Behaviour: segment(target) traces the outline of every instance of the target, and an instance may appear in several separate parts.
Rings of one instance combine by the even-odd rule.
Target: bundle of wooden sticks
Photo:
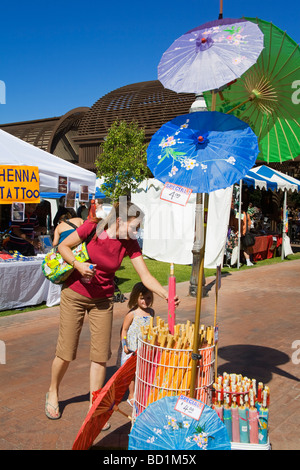
[[[170,334],[168,327],[160,317],[156,317],[156,324],[154,327],[154,321],[151,317],[150,325],[142,328],[141,335],[142,340],[150,344],[159,346],[161,347],[179,349],[193,349],[195,333],[194,335],[194,325],[189,320],[185,323],[177,324],[174,327],[174,335]],[[201,325],[197,339],[199,349],[214,345],[214,328],[211,326],[207,326]]]

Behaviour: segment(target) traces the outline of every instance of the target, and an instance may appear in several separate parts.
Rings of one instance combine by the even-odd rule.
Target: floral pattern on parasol
[[[191,444],[195,443],[201,450],[206,450],[208,446],[209,439],[213,439],[214,438],[205,432],[205,425],[202,427],[200,424],[198,427],[196,426],[191,435],[185,438],[186,442]],[[167,425],[163,426],[163,429],[168,431],[172,431],[176,432],[183,428],[188,430],[190,427],[190,422],[185,420],[179,421],[172,416],[166,415],[167,421],[168,421]],[[163,430],[161,428],[154,428],[153,431],[155,435],[153,435],[147,439],[147,442],[153,444],[157,438],[163,434]]]
[[[189,31],[177,39],[164,53],[158,66],[158,78],[165,87],[177,92],[198,93],[219,88],[239,77],[250,67],[255,63],[263,48],[263,35],[258,26],[243,19],[221,19],[204,24]]]
[[[215,190],[225,188],[238,181],[241,177],[245,176],[248,170],[254,165],[258,151],[257,138],[249,126],[237,119],[231,120],[225,114],[214,112],[196,112],[175,118],[161,127],[152,138],[147,150],[148,166],[156,178],[163,182],[170,182],[187,187],[196,192],[208,193]]]
[[[215,411],[198,400],[198,402],[204,408],[198,420],[175,409],[179,397],[175,396],[172,397],[164,397],[151,404],[138,416],[129,436],[129,450],[146,450],[151,449],[155,450],[162,449],[169,450],[173,449],[202,450],[227,450],[232,449],[226,428]]]

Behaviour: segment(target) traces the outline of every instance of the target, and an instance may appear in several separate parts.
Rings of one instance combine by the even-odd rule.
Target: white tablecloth
[[[48,307],[59,304],[60,298],[61,286],[52,283],[46,279],[41,270],[42,259],[36,259],[38,260],[30,261],[0,262],[0,310],[5,310],[35,305],[45,302]]]

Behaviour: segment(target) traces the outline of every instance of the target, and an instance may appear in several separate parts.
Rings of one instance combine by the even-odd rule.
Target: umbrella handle
[[[124,412],[120,409],[119,408],[116,404],[115,406],[114,404],[113,411],[117,411],[127,418],[132,421],[132,417],[128,415],[128,414]]]
[[[220,0],[220,6],[219,15],[218,19],[222,19],[223,17],[223,0]]]

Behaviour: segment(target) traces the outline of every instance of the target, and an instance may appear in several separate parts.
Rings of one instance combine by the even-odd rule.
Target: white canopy
[[[50,193],[57,192],[58,188],[58,176],[68,176],[70,185],[69,190],[79,192],[79,185],[87,185],[90,193],[95,193],[96,175],[92,172],[82,168],[38,148],[0,129],[0,165],[22,165],[35,166],[39,168],[40,188],[40,193],[45,192]]]
[[[160,261],[178,264],[192,264],[193,256],[192,252],[195,234],[195,219],[196,195],[192,193],[185,207],[159,199],[164,184],[156,179],[149,179],[141,183],[138,188],[131,196],[132,201],[138,205],[145,213],[143,241],[143,254],[149,257]],[[223,263],[223,259],[227,233],[232,194],[232,187],[210,193],[204,263],[206,268],[214,268]]]
[[[300,191],[300,181],[290,176],[266,166],[263,165],[252,168],[243,179],[243,184],[256,187],[260,189],[282,190],[293,191]]]

